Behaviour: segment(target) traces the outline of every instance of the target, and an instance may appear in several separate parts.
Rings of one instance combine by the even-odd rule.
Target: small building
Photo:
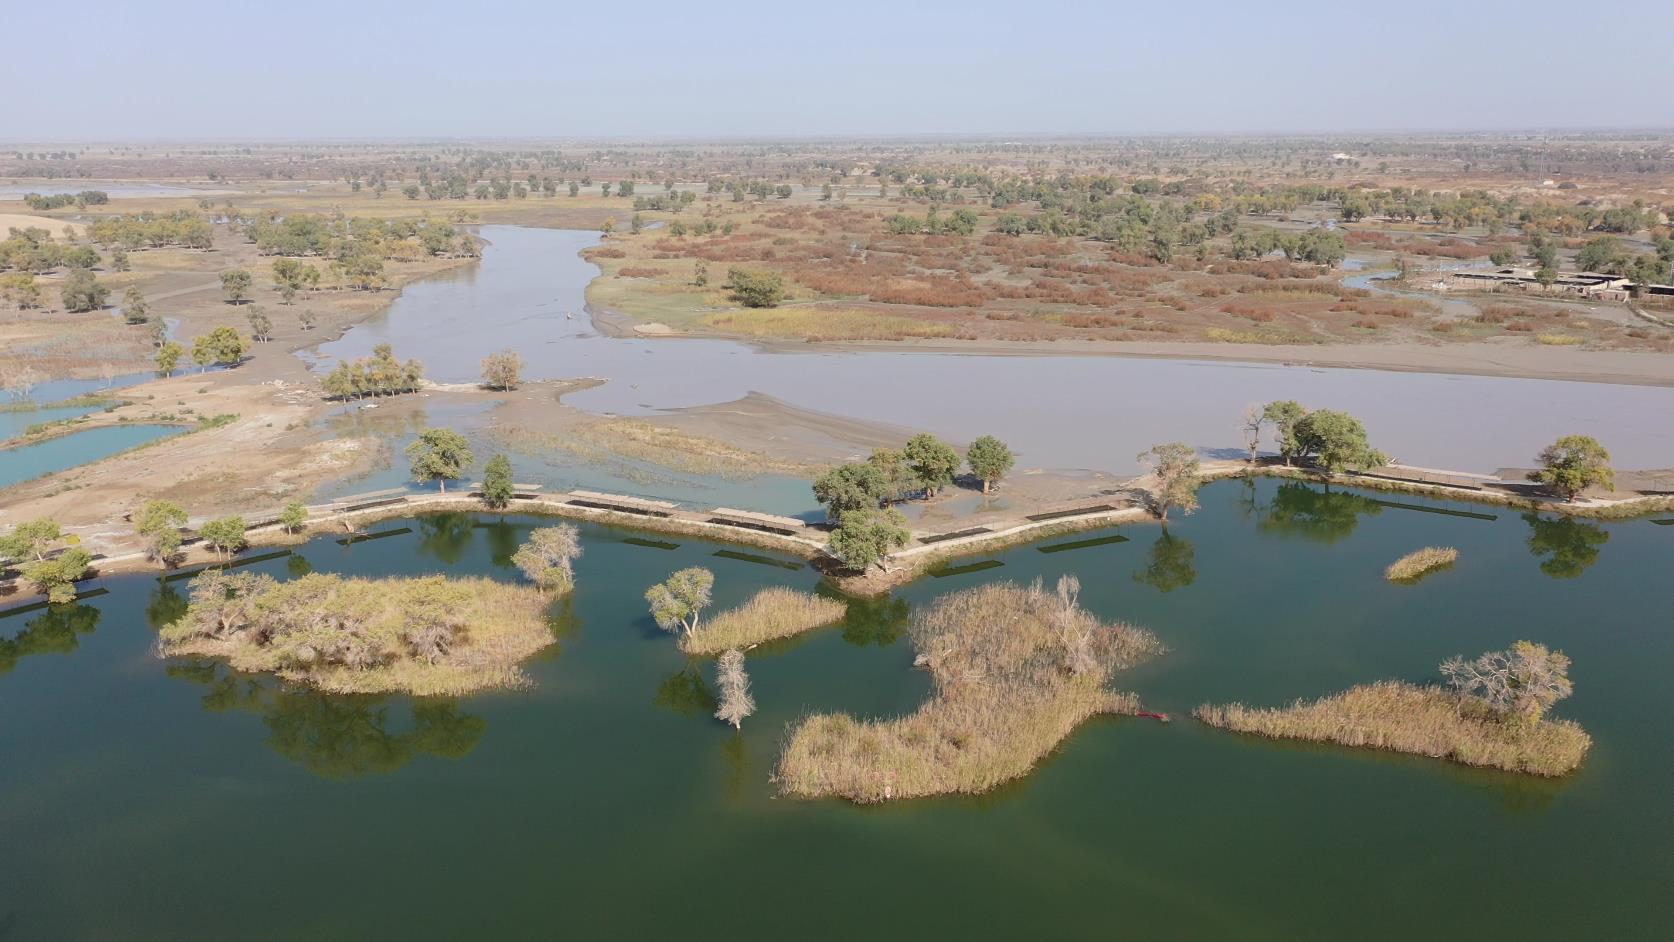
[[[1505,267],[1490,270],[1470,269],[1451,272],[1447,279],[1449,287],[1457,289],[1491,291],[1511,290],[1547,294],[1563,295],[1591,300],[1610,301],[1626,301],[1634,282],[1625,277],[1595,272],[1558,272],[1550,285],[1542,284],[1534,268]]]

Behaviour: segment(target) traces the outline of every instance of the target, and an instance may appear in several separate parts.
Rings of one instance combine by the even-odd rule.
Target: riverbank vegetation
[[[838,621],[844,617],[848,606],[838,600],[785,587],[772,587],[760,591],[739,607],[721,613],[679,639],[681,650],[693,655],[712,655],[731,649],[744,650],[767,641],[793,636]]]
[[[1394,582],[1413,582],[1435,570],[1450,566],[1457,560],[1459,554],[1457,549],[1450,547],[1426,547],[1403,556],[1386,568],[1384,575],[1387,580]]]
[[[1505,651],[1489,652],[1474,659],[1452,658],[1440,665],[1447,687],[1388,681],[1358,686],[1342,693],[1281,708],[1263,709],[1236,704],[1199,706],[1193,716],[1210,725],[1246,734],[1389,750],[1446,759],[1463,764],[1545,776],[1564,775],[1579,766],[1592,742],[1578,723],[1545,718],[1550,706],[1571,694],[1568,657],[1525,640]]]
[[[1150,632],[1122,624],[1101,622],[1078,605],[1079,583],[1065,576],[1054,593],[1038,585],[990,584],[945,596],[914,616],[909,630],[919,665],[931,672],[933,696],[911,715],[888,720],[861,720],[845,714],[815,714],[793,728],[775,776],[784,793],[804,797],[834,796],[865,803],[938,794],[979,794],[1025,774],[1085,719],[1100,713],[1131,712],[1137,708],[1136,698],[1111,691],[1107,685],[1116,672],[1162,650]]]
[[[284,583],[265,575],[211,569],[193,579],[187,612],[159,632],[159,651],[166,656],[188,655],[222,657],[238,670],[269,673],[335,693],[405,692],[420,696],[461,694],[485,688],[518,686],[528,682],[518,662],[554,641],[545,616],[546,596],[533,587],[508,585],[488,579],[450,579],[443,577],[364,579],[314,573]]]

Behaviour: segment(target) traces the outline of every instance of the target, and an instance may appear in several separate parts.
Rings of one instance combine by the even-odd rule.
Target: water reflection
[[[92,606],[77,604],[47,606],[40,614],[24,623],[21,631],[9,638],[0,638],[0,675],[10,673],[25,656],[51,653],[66,654],[75,651],[79,646],[79,636],[92,633],[96,629],[100,614],[99,609]]]
[[[300,578],[314,572],[314,568],[306,557],[297,552],[287,558],[286,567],[287,577],[293,579]]]
[[[858,647],[873,645],[883,648],[892,645],[902,637],[909,623],[911,607],[905,599],[886,596],[881,598],[848,600],[848,611],[843,623],[842,637],[845,642]]]
[[[457,565],[465,556],[474,537],[475,516],[467,513],[438,513],[415,517],[420,538],[417,550],[422,554],[431,556],[447,566]]]
[[[1132,573],[1132,578],[1138,583],[1150,586],[1164,593],[1191,585],[1197,577],[1195,566],[1195,549],[1190,541],[1164,530],[1150,549],[1145,567]]]
[[[661,683],[653,698],[654,706],[686,716],[712,714],[717,707],[717,701],[714,693],[705,680],[700,669],[694,665],[670,676]]]
[[[1279,484],[1269,505],[1257,513],[1257,530],[1265,534],[1296,537],[1329,544],[1345,539],[1355,531],[1362,515],[1371,516],[1380,513],[1383,509],[1374,499],[1347,491],[1317,490],[1304,483],[1291,481]],[[1254,494],[1248,497],[1254,510]]]
[[[486,720],[463,712],[455,700],[409,700],[405,711],[391,709],[398,699],[389,695],[345,696],[285,686],[269,678],[240,673],[214,661],[199,659],[167,666],[167,674],[206,686],[201,703],[210,712],[240,711],[260,715],[269,732],[267,746],[315,775],[336,780],[395,772],[419,756],[460,759],[476,748],[486,729]]]
[[[483,530],[492,563],[498,567],[510,567],[512,563],[512,556],[516,553],[526,529],[513,524],[502,517],[495,520],[478,519],[474,525],[476,529]]]
[[[1532,528],[1527,544],[1531,554],[1541,559],[1540,570],[1551,577],[1561,579],[1576,578],[1596,562],[1600,554],[1600,547],[1609,540],[1610,534],[1599,525],[1570,517],[1545,518],[1536,513],[1523,513],[1523,519]]]

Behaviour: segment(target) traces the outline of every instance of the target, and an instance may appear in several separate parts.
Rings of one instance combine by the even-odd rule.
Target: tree
[[[890,553],[906,545],[910,537],[905,518],[898,510],[867,508],[844,512],[829,539],[831,553],[847,567],[862,572],[875,563],[884,569],[883,562]]]
[[[486,506],[495,510],[505,509],[515,492],[511,463],[505,454],[496,454],[490,459],[485,468],[482,491],[482,498]]]
[[[1388,457],[1370,446],[1365,428],[1359,420],[1344,412],[1321,409],[1307,415],[1295,425],[1295,435],[1300,455],[1313,458],[1318,466],[1332,473],[1340,473],[1346,470],[1359,471],[1387,463]]]
[[[1178,507],[1188,514],[1197,508],[1196,491],[1200,483],[1200,462],[1195,449],[1183,443],[1157,444],[1136,457],[1138,461],[1148,463],[1157,482],[1149,496],[1154,512],[1166,523],[1169,509]]]
[[[564,524],[555,526],[535,529],[512,557],[512,561],[522,573],[544,591],[556,595],[569,591],[574,585],[573,560],[582,554],[579,531],[574,525]]]
[[[836,520],[849,511],[879,508],[889,493],[889,483],[878,467],[868,462],[844,464],[819,475],[812,485],[817,500],[826,506],[828,518]]]
[[[272,322],[265,309],[258,305],[251,308],[246,315],[251,327],[253,340],[266,342],[271,339]]]
[[[510,348],[488,356],[481,363],[482,372],[484,383],[488,388],[498,390],[514,390],[521,384],[521,373],[525,364],[520,355]]]
[[[1552,489],[1566,501],[1572,501],[1587,488],[1597,486],[1609,489],[1614,487],[1614,474],[1610,462],[1610,454],[1596,439],[1585,435],[1567,435],[1543,449],[1538,458],[1542,468],[1529,473],[1528,478]]]
[[[148,325],[151,343],[156,348],[160,348],[169,341],[169,329],[164,318],[150,318]]]
[[[98,281],[91,271],[79,268],[70,272],[60,290],[61,300],[66,311],[74,313],[93,311],[103,307],[109,295],[109,288]]]
[[[242,360],[247,350],[246,343],[231,326],[221,326],[195,338],[193,350],[193,359],[200,367],[207,367],[211,365],[236,365]]]
[[[309,515],[307,507],[299,501],[292,501],[287,503],[281,510],[278,518],[281,528],[288,533],[297,533],[304,529]]]
[[[725,285],[735,300],[748,308],[768,308],[777,306],[786,296],[782,276],[777,272],[752,270],[734,267],[729,269]]]
[[[993,485],[1003,478],[1015,464],[1015,456],[1006,444],[994,436],[984,435],[972,442],[967,451],[966,461],[972,472],[982,482],[983,494],[989,494]]]
[[[187,523],[187,514],[180,505],[172,501],[158,499],[148,502],[133,518],[136,532],[145,540],[147,556],[166,566],[170,565],[177,554],[182,541],[179,529]]]
[[[445,481],[461,478],[465,469],[475,461],[466,438],[451,429],[429,428],[422,431],[416,440],[407,447],[406,452],[411,461],[411,470],[414,477],[422,481],[437,480],[441,491],[445,494]]]
[[[1258,456],[1262,435],[1266,424],[1269,420],[1263,407],[1257,404],[1250,404],[1244,411],[1241,421],[1241,428],[1244,434],[1246,447],[1248,452],[1248,463],[1254,465]]]
[[[234,269],[220,273],[219,277],[224,297],[228,303],[238,304],[248,299],[252,283],[252,277],[249,272],[241,269]]]
[[[137,286],[131,286],[125,290],[122,308],[125,323],[132,325],[145,324],[149,319],[148,306],[142,293]]]
[[[46,595],[50,604],[63,604],[73,602],[76,596],[75,582],[85,576],[92,561],[92,555],[82,548],[71,548],[49,559],[41,559],[28,562],[18,568],[23,579],[39,593]]]
[[[941,487],[951,484],[961,464],[961,459],[952,447],[929,433],[921,433],[908,441],[903,451],[905,459],[917,482],[923,487],[926,497],[934,497]]]
[[[306,263],[290,258],[279,258],[272,263],[272,278],[285,303],[290,303],[299,291],[317,286],[321,277],[318,269]]]
[[[1307,414],[1307,410],[1298,402],[1291,400],[1270,402],[1263,408],[1262,417],[1274,427],[1280,454],[1288,468],[1300,453],[1300,446],[1296,434],[1296,427]]]
[[[735,649],[728,649],[717,659],[717,685],[720,691],[719,704],[714,715],[718,719],[730,723],[737,729],[741,728],[741,721],[754,713],[755,707],[750,691],[743,653]]]
[[[179,343],[172,341],[166,341],[157,351],[155,357],[156,371],[166,376],[171,376],[178,366],[180,359],[184,352],[184,347]]]
[[[676,571],[664,582],[650,588],[645,595],[653,618],[660,628],[670,632],[681,631],[688,638],[697,626],[702,610],[709,605],[714,581],[714,574],[706,569],[694,567]]]
[[[1488,652],[1470,660],[1455,656],[1440,664],[1440,670],[1448,685],[1462,696],[1476,699],[1516,727],[1526,728],[1539,722],[1551,707],[1572,694],[1573,685],[1567,674],[1571,661],[1566,655],[1529,641],[1518,641],[1509,650]]]
[[[247,529],[246,524],[242,517],[236,515],[215,519],[204,523],[198,532],[207,546],[221,555],[229,557],[246,545]]]
[[[57,521],[47,518],[41,518],[19,524],[10,532],[0,538],[0,564],[44,560],[66,537]]]
[[[312,310],[304,310],[297,313],[298,318],[299,328],[303,331],[307,331],[313,329],[316,320],[316,316]]]

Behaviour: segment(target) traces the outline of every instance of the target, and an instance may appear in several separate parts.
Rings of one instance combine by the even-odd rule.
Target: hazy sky
[[[1674,0],[1474,2],[1092,2],[719,2],[646,0],[615,4],[496,0],[459,2],[88,0],[74,5],[6,2],[0,64],[0,141],[166,138],[459,136],[644,137],[1225,132],[1674,126]]]

